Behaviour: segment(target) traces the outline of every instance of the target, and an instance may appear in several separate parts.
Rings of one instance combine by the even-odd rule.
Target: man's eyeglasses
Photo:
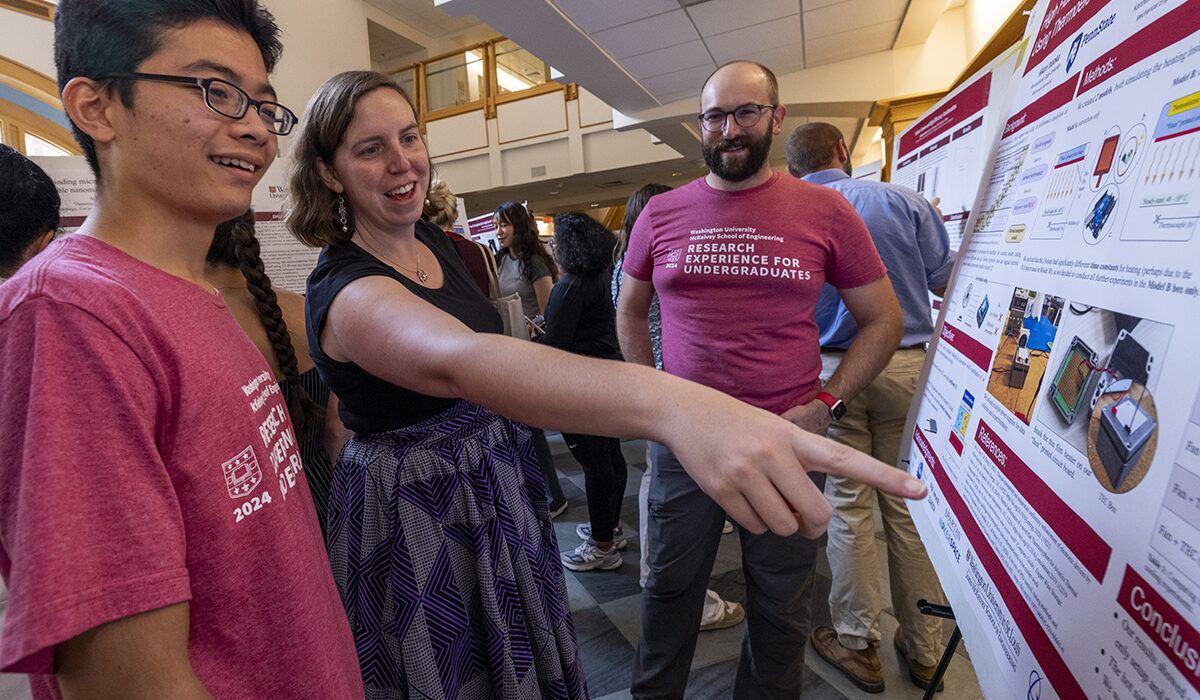
[[[733,116],[734,122],[740,127],[746,129],[753,127],[760,121],[763,109],[776,109],[777,105],[765,105],[749,103],[737,107],[733,110],[728,112],[718,109],[709,110],[699,115],[699,120],[703,129],[710,132],[721,132],[724,128],[728,117]]]
[[[255,100],[233,83],[217,78],[199,78],[191,77],[131,72],[129,73],[118,73],[101,76],[96,80],[145,80],[186,84],[200,88],[207,106],[218,114],[234,119],[241,119],[253,106],[269,132],[279,135],[287,135],[297,123],[297,117],[291,110],[276,102]]]

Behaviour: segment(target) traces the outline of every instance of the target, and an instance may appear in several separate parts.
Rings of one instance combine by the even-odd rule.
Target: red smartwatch
[[[845,414],[847,410],[846,404],[841,400],[826,392],[822,391],[817,394],[816,398],[826,404],[829,408],[831,418],[835,421],[840,420]]]

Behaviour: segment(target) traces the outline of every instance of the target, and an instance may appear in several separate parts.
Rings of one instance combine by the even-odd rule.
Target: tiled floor
[[[629,543],[622,568],[614,571],[566,572],[568,591],[591,697],[595,700],[616,700],[629,697],[632,662],[638,637],[640,611],[638,577],[637,488],[645,467],[645,447],[642,441],[628,441],[622,444],[629,470],[622,520]],[[806,655],[807,671],[803,700],[859,700],[867,698],[920,699],[924,692],[911,684],[890,644],[879,651],[887,690],[881,695],[870,695],[859,690],[811,650]],[[687,695],[688,699],[730,698],[744,626],[738,625],[728,629],[701,633],[693,664]],[[563,443],[560,435],[548,434],[562,486],[572,506],[555,521],[560,548],[564,551],[579,544],[574,527],[587,518],[583,472]],[[744,585],[740,564],[740,547],[735,534],[723,537],[710,586],[727,599],[744,603]],[[960,647],[946,674],[946,691],[938,696],[940,700],[973,700],[982,696],[968,657]],[[829,571],[822,546],[819,556],[814,608],[814,624],[828,624]],[[889,608],[880,620],[883,639],[890,640],[897,623]],[[887,595],[886,550],[880,546],[882,594]],[[947,622],[944,635],[948,639],[953,627]]]

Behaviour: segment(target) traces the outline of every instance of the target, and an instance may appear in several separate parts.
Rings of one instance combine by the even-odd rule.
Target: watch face
[[[839,400],[829,409],[833,420],[840,420],[845,415],[847,408],[843,401]]]

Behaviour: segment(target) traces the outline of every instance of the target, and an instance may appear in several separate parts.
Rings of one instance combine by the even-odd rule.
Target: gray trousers
[[[704,494],[668,449],[655,443],[649,502],[649,574],[642,596],[641,632],[633,671],[632,696],[640,699],[683,698],[696,645],[705,593],[719,544],[725,513],[711,498]],[[733,698],[751,700],[794,700],[800,696],[804,668],[803,655],[810,627],[813,567],[819,541],[797,536],[781,537],[768,532],[760,536],[738,527],[746,586],[747,619]],[[810,474],[819,489],[823,486],[824,474]]]

